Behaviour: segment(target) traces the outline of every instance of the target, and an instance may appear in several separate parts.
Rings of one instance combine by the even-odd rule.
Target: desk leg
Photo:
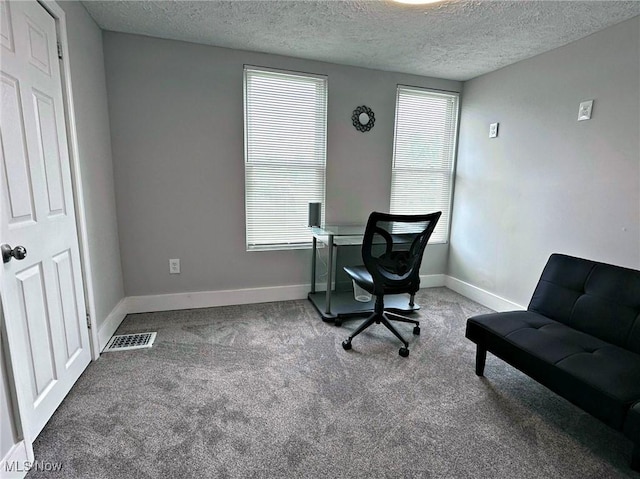
[[[333,261],[333,235],[328,235],[328,250],[327,273],[327,281],[326,298],[326,302],[325,313],[329,315],[331,314],[331,287],[332,283]]]
[[[312,253],[311,276],[311,293],[315,293],[316,289],[316,266],[317,244],[317,240],[315,235],[312,240]]]

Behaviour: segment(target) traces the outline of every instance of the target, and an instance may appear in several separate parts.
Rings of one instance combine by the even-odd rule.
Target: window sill
[[[293,250],[297,250],[312,249],[312,243],[305,243],[303,244],[289,244],[273,245],[269,245],[251,246],[246,248],[246,252],[267,251],[278,251]]]

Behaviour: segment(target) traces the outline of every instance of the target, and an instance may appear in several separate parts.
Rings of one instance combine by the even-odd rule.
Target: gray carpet
[[[398,356],[399,343],[379,324],[353,341],[353,351],[343,351],[341,342],[360,321],[349,321],[340,328],[322,322],[307,300],[182,311],[129,315],[117,333],[159,331],[153,349],[103,354],[100,360],[90,365],[34,444],[37,460],[63,463],[61,474],[31,472],[28,477],[101,478],[332,478],[584,478],[640,477],[629,469],[632,442],[489,354],[484,379],[474,376],[474,345],[464,338],[465,318],[488,310],[443,287],[419,292],[422,335],[413,337],[410,325],[398,326],[410,340],[410,357]]]

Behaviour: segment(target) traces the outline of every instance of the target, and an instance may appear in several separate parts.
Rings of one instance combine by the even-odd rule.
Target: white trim
[[[128,307],[127,309],[128,298],[123,298],[113,309],[109,315],[105,319],[97,333],[99,348],[99,352],[102,352],[117,329],[128,313]]]
[[[193,292],[157,295],[127,297],[127,309],[129,313],[153,312],[222,306],[291,300],[304,299],[310,290],[310,285],[292,285],[284,286],[214,291]]]
[[[107,317],[98,332],[100,351],[102,351],[128,313],[129,314],[202,308],[223,306],[306,299],[310,288],[309,284],[239,289],[135,296],[126,297],[121,300]],[[520,310],[527,309],[525,307],[458,279],[444,274],[420,275],[421,288],[446,287],[462,295],[496,311]]]
[[[55,18],[58,37],[62,51],[62,60],[61,76],[66,124],[67,141],[69,149],[70,165],[76,217],[76,222],[79,245],[83,283],[86,307],[90,316],[91,327],[89,331],[92,359],[97,360],[100,352],[98,338],[94,288],[92,277],[91,257],[89,250],[88,230],[86,224],[86,211],[81,176],[80,160],[72,85],[71,78],[70,60],[65,12],[55,0],[39,0],[40,4]]]
[[[430,275],[420,275],[420,287],[425,288],[442,287],[446,285],[446,280],[447,276],[444,274],[432,274]]]
[[[250,70],[291,76],[295,77],[299,77],[304,76],[322,80],[328,80],[329,76],[324,74],[320,74],[301,71],[292,70],[275,68],[260,66],[251,64],[244,64],[243,71]]]
[[[246,304],[306,299],[310,289],[309,284],[240,289],[232,290],[208,291],[136,296],[126,298],[120,302],[104,323],[99,334],[102,349],[122,320],[128,314],[202,308]],[[446,275],[442,274],[421,275],[421,287],[425,288],[446,286]]]
[[[31,462],[32,458],[29,457],[28,448],[26,441],[22,440],[15,444],[14,444],[4,457],[0,461],[0,476],[4,479],[20,479],[26,476],[28,470],[25,466],[25,463]],[[9,467],[15,468],[15,472],[8,472]]]
[[[471,284],[450,276],[446,276],[445,286],[454,291],[493,310],[499,311],[525,310],[525,307]]]

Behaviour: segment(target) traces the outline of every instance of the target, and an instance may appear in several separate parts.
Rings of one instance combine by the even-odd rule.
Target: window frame
[[[247,77],[248,72],[258,73],[263,72],[292,77],[304,77],[310,79],[321,80],[324,84],[324,104],[322,105],[324,118],[324,127],[322,147],[322,186],[321,199],[313,199],[312,202],[321,202],[323,206],[326,201],[326,186],[328,115],[328,97],[329,93],[328,76],[319,74],[244,64],[243,69],[243,112],[244,134],[244,190],[245,212],[245,247],[247,252],[258,251],[272,251],[285,250],[308,249],[312,247],[312,235],[309,229],[308,240],[303,242],[294,241],[264,244],[249,244],[249,232],[248,169],[253,165],[268,166],[269,160],[251,161],[249,157],[249,137],[248,94],[249,84]],[[274,162],[274,168],[291,166],[285,161],[280,163]],[[324,224],[325,207],[321,211],[321,220]],[[307,168],[318,170],[318,168],[311,165],[303,165]],[[307,204],[304,209],[307,211]]]
[[[396,168],[397,143],[400,94],[401,91],[414,91],[431,94],[437,96],[453,98],[456,102],[452,124],[453,128],[452,134],[453,142],[451,146],[451,167],[446,169],[428,166],[420,169],[431,172],[436,175],[447,175],[449,184],[449,197],[447,201],[448,215],[446,215],[448,223],[445,230],[444,239],[435,241],[433,235],[429,241],[429,244],[447,244],[450,242],[454,196],[456,167],[459,137],[460,112],[461,108],[460,101],[461,93],[457,91],[430,88],[399,84],[397,84],[396,93],[396,106],[394,122],[393,154],[392,160],[389,211],[396,214],[408,214],[405,212],[391,211],[393,192],[394,175],[396,170],[405,171],[416,171],[418,168]]]

